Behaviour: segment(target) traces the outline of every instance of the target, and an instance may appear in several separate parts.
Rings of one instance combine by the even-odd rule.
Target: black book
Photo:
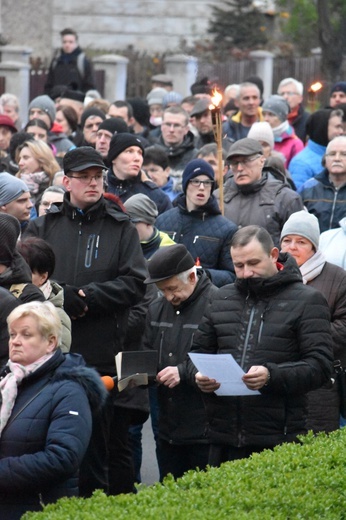
[[[115,360],[118,378],[118,390],[121,391],[127,387],[128,385],[133,386],[147,385],[150,378],[155,378],[157,373],[157,363],[158,365],[157,352],[154,350],[144,350],[142,351],[126,351],[120,352],[115,356]]]

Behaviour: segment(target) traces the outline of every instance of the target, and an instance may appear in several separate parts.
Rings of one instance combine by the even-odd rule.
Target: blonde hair
[[[38,140],[28,140],[18,147],[16,153],[16,161],[18,165],[19,160],[19,156],[22,149],[26,147],[30,150],[33,156],[38,162],[43,171],[49,175],[51,183],[55,173],[62,169],[61,168],[56,160],[52,151],[50,147],[44,141]],[[20,171],[15,175],[20,178],[21,174]]]
[[[41,302],[35,301],[20,305],[11,312],[7,318],[8,327],[10,327],[13,322],[24,317],[31,317],[36,320],[38,329],[41,335],[46,339],[48,339],[52,336],[57,338],[56,349],[61,342],[62,330],[61,321],[54,305],[50,302]]]

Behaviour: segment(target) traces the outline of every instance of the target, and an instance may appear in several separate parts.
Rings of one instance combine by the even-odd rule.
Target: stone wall
[[[160,53],[164,51],[177,52],[182,41],[190,45],[196,40],[205,37],[211,10],[210,4],[217,3],[217,0],[176,0],[174,2],[167,0],[63,0],[1,0],[1,16],[2,36],[14,45],[26,45],[33,48],[33,55],[49,59],[53,48],[59,47],[60,42],[59,31],[66,27],[73,27],[79,34],[80,44],[83,48],[111,52],[118,51],[132,45],[136,50]]]

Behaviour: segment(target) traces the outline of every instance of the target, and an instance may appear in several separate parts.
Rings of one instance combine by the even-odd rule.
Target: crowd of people
[[[333,84],[328,106],[309,113],[303,106],[304,85],[295,78],[283,78],[275,94],[264,100],[262,79],[254,76],[224,90],[222,164],[214,133],[211,106],[212,84],[204,78],[191,85],[191,95],[184,97],[174,90],[174,79],[163,73],[152,77],[152,88],[145,99],[105,100],[95,89],[92,65],[78,45],[78,35],[72,28],[61,31],[62,47],[52,60],[44,93],[30,101],[27,121],[18,121],[19,103],[10,92],[0,96],[0,518],[11,520],[64,496],[90,496],[96,488],[113,495],[135,492],[135,483],[141,481],[142,427],[150,415],[155,439],[160,481],[171,472],[176,479],[188,470],[242,458],[284,442],[298,442],[298,436],[309,430],[328,433],[343,425],[337,370],[346,364],[346,80]],[[153,350],[157,352],[157,376],[148,386],[106,389],[101,377],[117,378],[115,355],[121,351]],[[241,389],[224,395],[222,379],[198,370],[187,354],[231,355],[242,370]]]

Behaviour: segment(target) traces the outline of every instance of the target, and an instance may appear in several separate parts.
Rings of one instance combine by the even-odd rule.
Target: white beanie
[[[274,147],[274,136],[272,128],[268,122],[256,122],[252,124],[247,137],[250,138],[267,143],[272,150]]]
[[[316,216],[304,210],[301,210],[290,215],[290,216],[284,225],[281,234],[280,243],[284,237],[288,235],[298,235],[303,237],[310,241],[313,245],[316,251],[318,250],[319,246],[320,231],[319,222]]]

